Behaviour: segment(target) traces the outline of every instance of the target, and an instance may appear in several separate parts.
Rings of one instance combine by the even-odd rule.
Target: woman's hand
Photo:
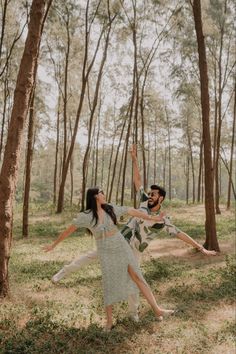
[[[62,232],[54,242],[53,244],[46,246],[43,247],[43,250],[46,252],[52,251],[55,247],[55,246],[61,242],[77,229],[77,226],[73,225],[72,225],[70,226],[69,226],[66,230]]]
[[[46,245],[48,246],[43,246],[43,248],[42,248],[45,252],[49,252],[53,250],[55,247],[54,245]]]

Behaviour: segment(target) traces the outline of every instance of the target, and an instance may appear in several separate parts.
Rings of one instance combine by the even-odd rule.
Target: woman
[[[114,205],[107,204],[103,191],[98,188],[91,188],[87,190],[86,203],[86,211],[79,213],[73,224],[66,230],[54,241],[52,245],[44,247],[45,251],[51,251],[56,245],[67,237],[79,227],[86,227],[92,232],[96,240],[98,255],[101,263],[103,287],[105,309],[107,320],[105,330],[109,331],[112,327],[112,304],[127,299],[129,295],[138,294],[139,289],[153,309],[158,319],[162,321],[163,315],[175,312],[171,310],[165,310],[159,307],[148,285],[143,277],[140,269],[129,245],[120,232],[117,226],[117,219],[126,214],[148,220],[162,221],[162,216],[151,216],[132,208],[124,206],[119,207]]]

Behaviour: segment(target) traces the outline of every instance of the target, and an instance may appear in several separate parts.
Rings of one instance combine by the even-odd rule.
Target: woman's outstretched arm
[[[52,251],[55,247],[55,246],[61,242],[66,238],[72,234],[77,228],[77,226],[73,225],[71,225],[59,235],[57,239],[50,245],[42,247],[45,252]]]

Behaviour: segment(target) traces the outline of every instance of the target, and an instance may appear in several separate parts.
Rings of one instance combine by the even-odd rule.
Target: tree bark
[[[168,175],[169,193],[169,200],[173,199],[172,198],[172,173],[171,166],[172,168],[171,153],[171,133],[169,117],[168,114],[166,106],[165,108],[167,123],[168,141],[168,170],[169,174]]]
[[[124,131],[126,124],[127,118],[126,116],[123,122],[122,128],[118,145],[116,151],[115,159],[114,161],[112,175],[111,181],[109,194],[108,197],[108,202],[111,202],[113,189],[114,184],[115,176],[117,165],[117,164],[119,153],[120,148],[124,132]]]
[[[56,133],[56,137],[55,156],[55,162],[54,169],[53,188],[53,204],[56,205],[57,191],[57,183],[58,165],[58,155],[59,151],[60,133],[60,93],[58,90],[58,99],[57,116]]]
[[[234,144],[235,134],[236,116],[236,80],[235,83],[234,96],[234,100],[233,119],[233,126],[232,131],[231,148],[230,157],[229,176],[228,188],[227,199],[227,210],[231,209],[230,208],[231,200],[231,190],[232,182],[231,184],[232,178],[233,166],[233,162]]]
[[[195,173],[194,166],[193,153],[192,149],[191,138],[189,129],[189,125],[188,125],[187,130],[188,145],[189,149],[190,160],[191,164],[192,180],[192,199],[193,205],[195,202]],[[186,123],[188,124],[190,123]]]
[[[34,129],[35,121],[34,123],[35,115],[34,105],[35,97],[35,87],[34,90],[32,97],[30,109],[29,114],[29,124],[28,128],[27,147],[26,157],[25,178],[24,194],[23,209],[23,219],[22,232],[22,236],[26,238],[28,237],[28,222],[29,200],[30,193],[31,177],[31,171],[33,155],[34,135]]]
[[[14,99],[4,156],[0,176],[0,296],[3,297],[9,293],[8,268],[12,238],[13,210],[13,203],[15,194],[18,172],[24,125],[26,120],[35,78],[35,68],[37,65],[37,61],[41,36],[44,22],[45,8],[45,1],[41,0],[33,0],[31,7],[29,24],[27,37],[25,42],[25,46],[20,65],[14,95]]]
[[[201,97],[202,118],[203,128],[204,156],[205,184],[205,208],[206,220],[205,225],[206,235],[205,246],[207,249],[219,251],[219,246],[216,233],[216,226],[214,206],[213,179],[213,171],[212,162],[211,147],[210,124],[209,116],[210,114],[209,91],[208,84],[208,76],[205,43],[202,27],[201,6],[200,0],[193,0],[193,13],[196,33],[198,46],[199,66],[200,75]]]
[[[2,121],[0,139],[0,160],[1,162],[1,158],[3,150],[3,145],[4,135],[5,125],[7,110],[7,101],[9,96],[8,79],[8,66],[7,64],[6,74],[4,80],[4,84],[3,101],[3,106]]]
[[[200,203],[201,199],[201,183],[203,171],[202,172],[203,158],[203,141],[202,139],[200,144],[199,161],[199,166],[198,183],[198,187],[197,202]]]

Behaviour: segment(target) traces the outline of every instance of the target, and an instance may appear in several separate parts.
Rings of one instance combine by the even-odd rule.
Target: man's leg
[[[80,268],[93,262],[97,259],[97,251],[91,251],[86,254],[82,255],[77,259],[73,260],[70,264],[66,265],[58,272],[51,278],[52,282],[55,283],[59,282],[62,278],[66,277],[70,274],[80,269]]]
[[[128,297],[128,313],[131,318],[136,322],[140,321],[139,320],[139,315],[138,311],[139,307],[139,294],[133,294]]]
[[[139,294],[133,294],[128,297],[128,313],[131,318],[136,322],[140,321],[139,320],[139,315],[138,311],[139,307]],[[139,265],[141,261],[141,255],[142,255],[137,249],[135,246],[135,238],[133,238],[130,243],[133,253]]]

